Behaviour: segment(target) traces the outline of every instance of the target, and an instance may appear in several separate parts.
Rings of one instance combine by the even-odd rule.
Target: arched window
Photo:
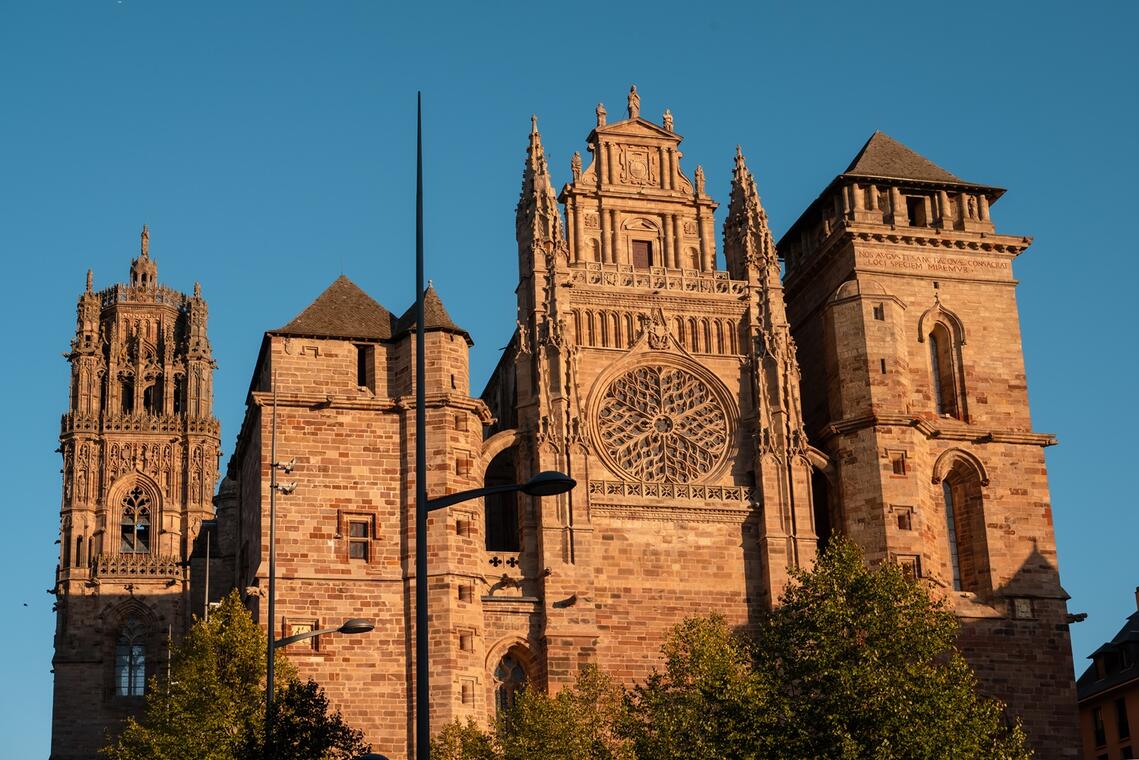
[[[516,552],[520,550],[520,530],[517,492],[508,493],[488,495],[484,498],[485,512],[485,544],[488,551]],[[509,448],[497,454],[488,467],[483,484],[487,487],[517,483],[513,448]]]
[[[152,414],[161,414],[163,410],[163,381],[160,376],[150,385],[145,388],[143,394],[143,407],[146,412]]]
[[[120,386],[121,400],[121,410],[123,414],[131,414],[134,410],[134,382],[132,377],[127,376],[122,378]]]
[[[961,387],[958,357],[952,334],[942,322],[934,323],[928,337],[930,355],[931,381],[936,414],[954,417],[959,419],[963,418],[961,399]]]
[[[991,590],[991,579],[983,510],[983,503],[980,478],[975,470],[962,462],[957,462],[941,481],[942,498],[944,504],[948,567],[954,590],[981,593]]]
[[[143,696],[145,690],[146,672],[145,647],[145,629],[141,622],[133,618],[124,625],[116,645],[115,656],[115,692],[117,696],[132,697]]]
[[[174,382],[173,411],[176,414],[183,414],[185,407],[185,378],[181,375],[176,375]]]
[[[495,689],[495,703],[496,709],[500,714],[514,706],[517,693],[526,685],[526,676],[525,671],[515,654],[508,652],[499,662],[493,674]]]
[[[829,542],[832,534],[832,527],[829,492],[829,483],[824,473],[817,469],[812,469],[811,477],[812,506],[819,551],[824,550]]]
[[[122,509],[120,525],[121,529],[121,553],[150,553],[151,524],[150,499],[141,488],[136,486],[124,496],[121,503]]]

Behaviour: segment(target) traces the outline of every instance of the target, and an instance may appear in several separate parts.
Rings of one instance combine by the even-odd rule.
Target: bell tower
[[[983,689],[1011,705],[1042,757],[1065,757],[1076,753],[1075,700],[1065,592],[1060,585],[1044,451],[1056,438],[1032,429],[1015,293],[1014,260],[1028,249],[1031,238],[998,232],[989,211],[1005,190],[959,178],[881,132],[875,132],[848,167],[814,201],[780,241],[791,327],[805,370],[802,386],[807,429],[836,464],[829,512],[835,527],[860,544],[870,562],[894,561],[942,596],[961,622],[959,647],[978,673]]]
[[[219,427],[211,412],[213,360],[206,332],[207,308],[197,284],[189,297],[158,283],[156,261],[149,256],[149,230],[143,227],[139,256],[131,262],[129,283],[95,291],[91,271],[78,301],[76,333],[66,357],[71,367],[70,397],[59,435],[63,477],[58,566],[55,585],[57,623],[55,641],[52,759],[93,758],[106,740],[103,730],[139,710],[147,679],[165,662],[168,641],[184,632],[190,611],[205,603],[191,593],[188,560],[202,521],[212,518],[211,498],[217,477]]]

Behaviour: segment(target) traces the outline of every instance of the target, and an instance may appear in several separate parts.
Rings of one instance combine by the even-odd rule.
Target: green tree
[[[479,727],[473,719],[469,718],[465,724],[456,720],[446,724],[432,740],[430,754],[433,760],[500,760],[501,756],[497,749],[493,736]]]
[[[750,642],[730,629],[721,616],[691,618],[676,626],[662,648],[665,662],[664,673],[653,673],[644,684],[634,687],[628,695],[629,714],[621,730],[631,739],[640,760],[664,760],[681,757],[739,760],[770,757],[767,741],[772,721],[771,706],[767,686],[752,665]]]
[[[266,641],[264,632],[256,625],[234,590],[211,613],[209,620],[197,620],[179,645],[172,647],[168,678],[152,678],[148,684],[142,720],[130,718],[118,738],[101,751],[110,760],[240,760],[261,756],[264,734],[264,684],[266,676]],[[317,686],[300,684],[291,665],[278,652],[275,662],[276,704],[280,705],[274,731],[286,736],[309,737],[312,724],[322,725],[323,735],[334,742],[344,735],[339,714],[326,715],[327,702]],[[305,745],[306,755],[278,755],[283,758],[338,758],[335,742],[325,746]]]
[[[339,710],[330,713],[328,699],[319,685],[311,679],[304,683],[294,679],[278,692],[275,704],[272,738],[262,745],[258,735],[250,734],[251,739],[240,760],[261,760],[268,757],[277,760],[353,760],[370,751],[370,745],[364,742],[362,732],[351,728],[344,722]]]
[[[778,737],[776,758],[943,758],[947,757],[1024,758],[1032,756],[1019,724],[1006,726],[1001,703],[978,695],[976,676],[954,646],[958,623],[950,610],[891,562],[868,568],[857,546],[843,540],[832,542],[811,571],[797,570],[779,605],[762,624],[753,650],[758,674],[772,690],[769,711],[773,735]]]
[[[625,719],[624,691],[620,685],[591,665],[583,668],[573,686],[563,689],[553,698],[536,689],[525,689],[517,695],[514,705],[500,718],[497,728],[497,737],[504,760],[579,760],[584,757],[593,760],[633,760],[635,756],[630,742],[618,732]]]

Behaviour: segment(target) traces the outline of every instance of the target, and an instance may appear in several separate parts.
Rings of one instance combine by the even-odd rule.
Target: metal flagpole
[[[422,92],[417,92],[416,256],[416,367],[415,371],[416,399],[416,526],[415,530],[416,544],[415,578],[416,592],[416,756],[419,760],[428,760],[430,734],[429,711],[429,687],[427,617],[427,511],[425,413],[424,255],[423,234],[422,110]]]

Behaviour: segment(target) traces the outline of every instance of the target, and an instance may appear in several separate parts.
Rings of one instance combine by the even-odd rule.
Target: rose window
[[[672,367],[656,366],[641,366],[624,373],[611,382],[600,400],[597,416],[599,436],[603,452],[614,465],[634,479],[651,482],[691,482],[709,473],[723,460],[728,446],[728,416],[723,404],[707,383],[688,371]]]

